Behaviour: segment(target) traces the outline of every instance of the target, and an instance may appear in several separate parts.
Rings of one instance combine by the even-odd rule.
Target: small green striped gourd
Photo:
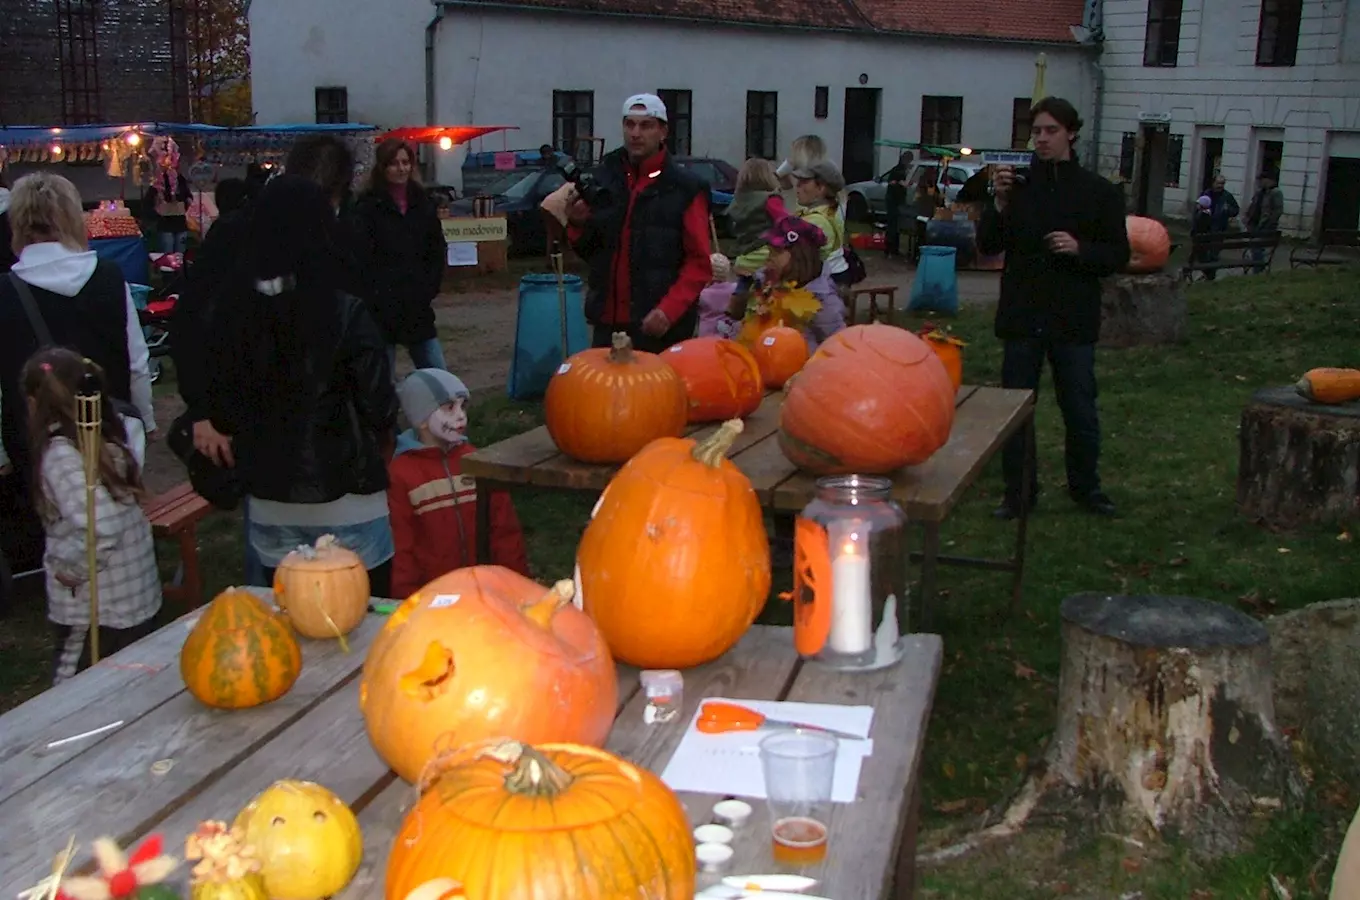
[[[249,708],[273,701],[287,692],[299,677],[302,663],[300,647],[286,622],[255,595],[243,590],[228,588],[205,608],[185,641],[180,654],[181,675],[188,691],[207,706],[226,709]]]

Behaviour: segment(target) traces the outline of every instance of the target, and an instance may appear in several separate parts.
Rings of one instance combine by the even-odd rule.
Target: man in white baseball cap
[[[644,92],[627,97],[622,106],[623,147],[606,154],[592,174],[600,188],[591,207],[579,199],[568,206],[568,235],[577,253],[589,266],[585,314],[594,327],[593,346],[610,347],[613,332],[626,331],[636,348],[656,353],[693,335],[697,324],[697,298],[712,278],[708,186],[699,176],[676,164],[667,152],[668,112],[660,97]]]

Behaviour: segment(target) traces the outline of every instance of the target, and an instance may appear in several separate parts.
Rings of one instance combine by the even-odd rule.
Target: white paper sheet
[[[703,734],[695,728],[698,710],[661,776],[673,790],[764,799],[766,794],[758,743],[772,730]],[[871,755],[873,742],[869,737],[873,714],[873,707],[772,701],[724,700],[752,708],[775,720],[800,722],[865,736],[864,740],[840,739],[833,785],[833,802],[852,803],[856,798],[859,775],[865,757]],[[720,701],[724,698],[704,698],[710,701]]]
[[[452,267],[457,266],[475,266],[478,262],[478,251],[476,242],[449,242],[447,246],[447,265]]]

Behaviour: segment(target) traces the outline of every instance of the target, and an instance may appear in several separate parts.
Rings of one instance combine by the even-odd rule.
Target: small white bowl
[[[734,851],[730,845],[718,843],[702,843],[697,845],[695,849],[696,859],[702,871],[709,872],[717,871],[733,857]]]
[[[740,800],[724,800],[715,804],[712,811],[715,817],[734,829],[742,826],[752,814],[752,806]]]
[[[693,836],[697,844],[711,843],[722,844],[730,844],[734,836],[733,831],[724,825],[716,824],[705,824],[694,828]]]

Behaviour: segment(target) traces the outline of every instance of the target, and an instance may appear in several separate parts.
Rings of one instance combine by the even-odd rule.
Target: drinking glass
[[[766,790],[772,823],[772,855],[777,862],[793,865],[808,865],[821,861],[827,850],[834,775],[838,741],[834,736],[814,731],[792,729],[773,733],[759,743]]]

